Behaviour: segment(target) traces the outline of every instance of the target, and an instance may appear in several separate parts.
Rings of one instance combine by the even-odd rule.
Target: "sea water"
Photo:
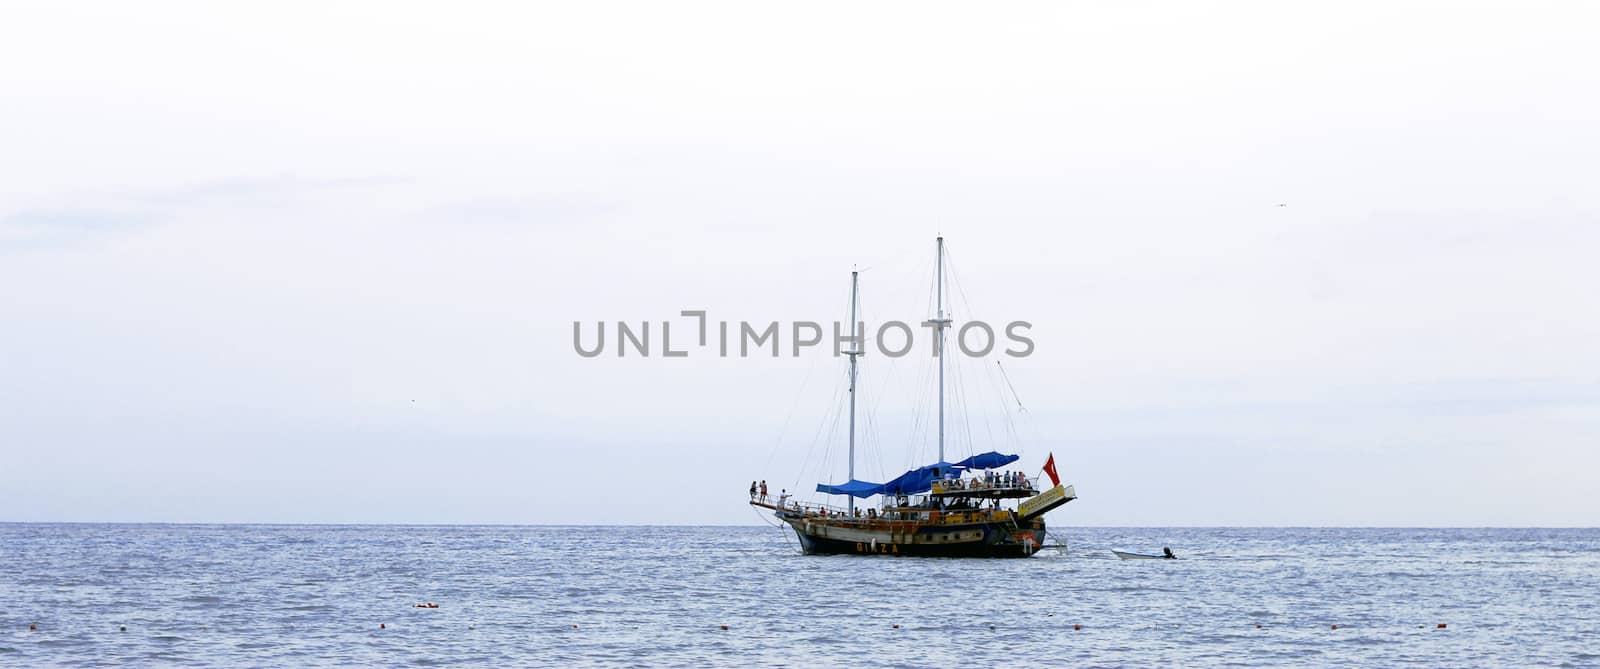
[[[1329,529],[1057,528],[1069,548],[1023,560],[1000,560],[798,555],[793,535],[774,527],[306,526],[0,524],[0,666],[556,666],[560,665],[921,667],[928,666],[1600,666],[1600,529]],[[1118,560],[1110,549],[1157,553],[1171,546],[1179,560]]]

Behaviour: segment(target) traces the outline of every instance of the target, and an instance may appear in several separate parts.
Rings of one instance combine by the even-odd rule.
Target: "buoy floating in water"
[[[380,623],[380,629],[386,629],[386,624],[382,623]]]
[[[1448,624],[1444,623],[1438,623],[1436,629],[1446,629]]]
[[[729,630],[729,626],[727,625],[721,625],[720,624],[719,629],[725,631]]]
[[[1339,625],[1335,624],[1331,625],[1331,630],[1335,630],[1339,629]]]
[[[1074,623],[1073,627],[1074,631],[1081,630],[1081,625],[1079,624],[1075,624]]]
[[[127,628],[126,627],[125,625],[119,627],[119,631],[125,632]]]
[[[901,625],[897,624],[893,624],[892,627],[892,629],[899,629]]]
[[[30,623],[29,626],[29,630],[32,631],[36,631],[37,627],[36,628],[36,624]]]

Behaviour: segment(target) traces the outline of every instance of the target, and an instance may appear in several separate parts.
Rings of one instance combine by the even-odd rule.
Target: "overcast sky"
[[[679,310],[705,309],[713,321],[841,320],[851,267],[860,266],[867,319],[925,319],[934,235],[947,236],[963,299],[955,318],[1033,322],[1034,356],[1004,362],[1014,392],[996,389],[994,359],[960,361],[969,407],[951,453],[1006,449],[1032,474],[1050,452],[1082,498],[1050,515],[1054,525],[1596,525],[1600,463],[1600,8],[1582,2],[1383,2],[1316,3],[381,3],[7,3],[0,16],[0,520],[474,523],[758,523],[742,492],[753,477],[790,490],[843,480],[842,362],[824,354],[790,358],[582,358],[572,350],[572,321],[674,321],[674,342],[691,331]],[[862,479],[933,461],[926,357],[863,359]]]

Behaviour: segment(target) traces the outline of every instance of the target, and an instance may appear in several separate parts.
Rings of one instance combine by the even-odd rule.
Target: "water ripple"
[[[337,527],[0,524],[0,563],[27,567],[0,570],[0,655],[7,666],[542,666],[568,664],[686,667],[808,664],[901,667],[952,665],[1199,666],[1359,665],[1374,666],[1596,665],[1600,631],[1600,530],[1259,529],[1068,528],[1069,553],[1012,561],[796,556],[793,539],[770,528],[564,527]],[[1177,561],[1121,561],[1109,549],[1155,552],[1165,544],[1185,558]]]

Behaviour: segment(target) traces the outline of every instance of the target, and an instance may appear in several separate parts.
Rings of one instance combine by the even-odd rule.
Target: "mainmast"
[[[859,338],[862,334],[857,326],[858,271],[852,270],[851,302],[849,326],[852,331],[852,350],[845,352],[850,361],[849,382],[849,456],[847,481],[854,481],[856,405],[857,360],[863,349]],[[849,512],[854,515],[854,495],[847,495]]]
[[[944,348],[945,330],[952,321],[945,316],[942,297],[943,289],[943,236],[938,236],[936,242],[936,299],[937,307],[936,318],[923,324],[935,327],[936,335],[934,354],[938,359],[938,415],[939,419],[938,434],[938,462],[945,462],[945,394],[944,390],[945,362]]]

